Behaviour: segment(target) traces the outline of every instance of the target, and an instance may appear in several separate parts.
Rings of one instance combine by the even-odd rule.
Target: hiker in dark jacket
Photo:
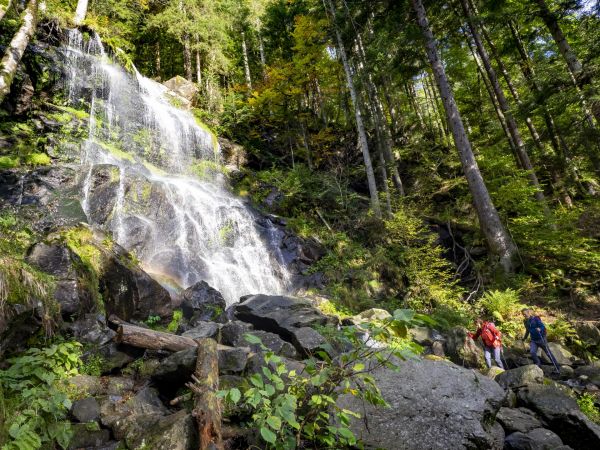
[[[546,338],[546,328],[540,317],[534,315],[531,309],[527,308],[521,310],[525,319],[524,324],[526,331],[523,340],[526,340],[529,336],[531,337],[530,348],[530,353],[534,363],[539,367],[541,367],[541,362],[538,354],[538,348],[542,348],[554,366],[557,373],[560,373],[560,367],[554,356],[548,346]]]
[[[488,368],[492,368],[491,355],[493,351],[495,362],[499,368],[504,369],[501,359],[502,344],[501,339],[501,333],[496,328],[493,322],[484,321],[479,317],[476,322],[477,330],[475,333],[467,333],[474,341],[481,336],[484,346],[484,354],[486,363]]]

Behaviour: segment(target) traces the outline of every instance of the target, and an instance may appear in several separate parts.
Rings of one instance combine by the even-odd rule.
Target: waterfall
[[[82,206],[91,224],[110,230],[116,242],[135,254],[146,271],[160,279],[165,276],[185,288],[203,279],[221,292],[228,303],[236,302],[242,295],[257,293],[273,294],[286,292],[289,276],[277,244],[282,234],[269,221],[261,220],[239,199],[229,192],[226,180],[219,169],[220,149],[213,135],[198,123],[191,113],[174,107],[168,99],[166,87],[139,74],[132,75],[110,60],[97,36],[85,39],[78,30],[71,30],[65,52],[68,68],[67,86],[69,102],[74,106],[90,108],[89,136],[82,146],[81,160],[83,181]],[[197,167],[201,176],[194,176],[190,170]]]

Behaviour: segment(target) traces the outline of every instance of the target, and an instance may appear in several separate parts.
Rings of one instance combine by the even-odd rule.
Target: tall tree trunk
[[[386,162],[385,158],[383,154],[383,150],[381,147],[378,152],[380,171],[381,172],[382,184],[386,201],[386,215],[388,218],[392,216],[392,212],[390,192],[388,184],[388,178],[386,166]]]
[[[0,20],[2,20],[2,19],[11,6],[12,0],[7,0],[9,1],[5,4],[7,5],[0,5]]]
[[[492,66],[489,56],[483,44],[477,28],[474,23],[468,0],[461,0],[461,4],[465,15],[474,41],[478,52],[494,91],[500,107],[505,115],[508,128],[514,142],[520,164],[523,169],[527,170],[531,185],[536,189],[535,197],[540,203],[547,214],[549,214],[549,212],[542,189],[540,185],[534,168],[531,162],[514,117],[511,112],[503,90],[500,84],[495,71]]]
[[[196,73],[196,77],[198,85],[201,87],[202,80],[201,63],[200,51],[196,49],[195,53]]]
[[[497,211],[492,202],[476,161],[448,80],[438,52],[436,41],[430,28],[422,0],[411,0],[425,41],[426,53],[439,89],[444,106],[449,127],[451,129],[465,175],[473,198],[475,209],[478,215],[481,228],[492,254],[499,258],[500,263],[505,272],[509,273],[514,271],[518,257],[517,248],[501,221]]]
[[[37,23],[38,0],[31,0],[22,15],[22,25],[14,36],[7,48],[3,58],[0,64],[0,104],[9,92],[14,77],[19,63],[29,42],[35,31]]]
[[[262,70],[263,80],[267,79],[266,64],[266,59],[263,40],[260,31],[258,35],[259,53],[260,61]]]
[[[252,88],[252,82],[249,64],[249,60],[245,36],[245,32],[242,32],[242,52],[245,75],[247,87],[249,92],[251,93],[253,89]]]
[[[186,79],[191,82],[193,81],[192,60],[191,49],[190,38],[188,34],[183,35],[183,42],[184,70]]]
[[[84,21],[87,14],[88,4],[88,0],[78,0],[78,1],[74,18],[74,24],[78,26],[79,25]]]
[[[155,67],[156,75],[159,80],[161,79],[161,52],[160,41],[157,41],[155,45]]]
[[[323,0],[327,2],[332,18],[332,24],[334,28],[338,45],[338,48],[345,72],[347,84],[355,114],[356,125],[359,137],[359,144],[361,148],[366,172],[370,196],[371,207],[375,215],[380,218],[381,212],[376,183],[374,172],[369,151],[367,137],[362,117],[352,74],[343,43],[342,37],[336,22],[336,14],[334,5],[332,0]]]

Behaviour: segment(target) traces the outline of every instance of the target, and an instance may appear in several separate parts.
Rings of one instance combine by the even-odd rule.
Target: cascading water
[[[68,90],[70,101],[77,106],[85,99],[90,105],[89,135],[82,153],[82,165],[85,169],[82,205],[90,223],[102,225],[111,230],[116,242],[135,253],[148,273],[170,278],[185,288],[202,279],[221,292],[228,303],[236,301],[242,295],[256,293],[285,293],[288,281],[287,270],[275,243],[281,234],[272,224],[258,225],[256,218],[246,205],[228,191],[224,178],[217,169],[220,155],[219,147],[211,133],[198,124],[192,114],[172,106],[166,96],[166,87],[137,73],[135,78],[107,57],[97,36],[84,40],[79,30],[71,30],[66,55],[69,68]],[[189,169],[194,166],[207,175],[201,178],[190,176]]]

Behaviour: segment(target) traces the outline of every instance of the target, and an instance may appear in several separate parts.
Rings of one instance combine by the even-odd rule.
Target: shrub
[[[600,408],[596,404],[596,397],[589,393],[584,393],[578,397],[577,402],[581,410],[589,419],[597,424],[600,424]]]
[[[498,290],[487,291],[477,302],[476,307],[492,317],[497,323],[499,329],[506,335],[510,337],[516,337],[522,330],[521,310],[525,306],[520,303],[519,295],[518,291],[511,289],[507,289],[502,291]]]

